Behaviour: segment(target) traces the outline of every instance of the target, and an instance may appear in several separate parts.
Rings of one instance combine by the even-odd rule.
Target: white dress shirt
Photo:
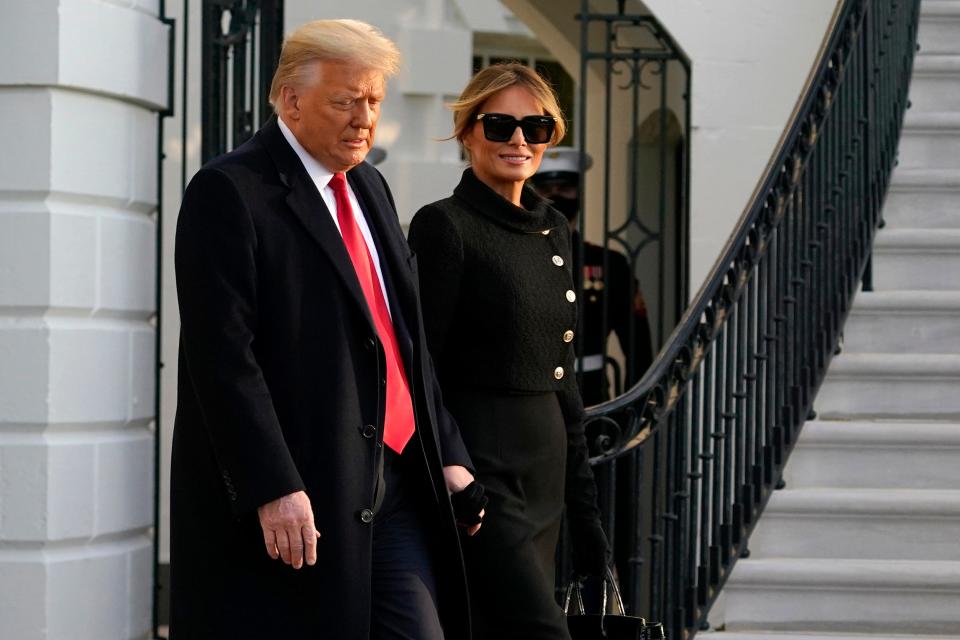
[[[327,208],[337,229],[341,232],[337,215],[337,210],[335,194],[329,183],[334,174],[317,161],[299,142],[293,133],[283,121],[278,116],[278,124],[285,138],[300,159],[307,173],[313,181]],[[372,237],[369,226],[359,202],[350,185],[346,180],[347,194],[358,226],[369,252],[378,277],[380,286],[388,311],[392,315],[390,308],[390,300],[386,290],[377,249]],[[375,311],[370,308],[371,314]]]

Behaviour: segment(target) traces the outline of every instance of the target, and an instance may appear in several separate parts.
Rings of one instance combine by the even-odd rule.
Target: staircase
[[[725,588],[725,602],[718,612],[723,640],[868,638],[960,638],[960,0],[923,0],[919,38],[921,49],[915,64],[899,158],[884,210],[885,227],[877,234],[873,257],[873,291],[859,293],[846,324],[843,352],[835,357],[816,399],[817,419],[806,424],[785,470],[786,487],[773,495],[750,540],[750,555],[737,563]]]

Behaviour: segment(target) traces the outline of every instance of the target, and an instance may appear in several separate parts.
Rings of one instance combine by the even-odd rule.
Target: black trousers
[[[433,558],[430,549],[430,533],[424,513],[425,506],[419,497],[416,469],[412,469],[409,461],[387,449],[385,453],[384,470],[385,496],[374,517],[373,534],[371,640],[444,640],[438,614],[436,584]]]

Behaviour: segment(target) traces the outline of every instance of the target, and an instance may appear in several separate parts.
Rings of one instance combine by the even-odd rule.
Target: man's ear
[[[281,110],[281,117],[285,120],[296,121],[300,119],[299,99],[299,95],[296,88],[291,85],[283,85],[281,88],[280,98]]]

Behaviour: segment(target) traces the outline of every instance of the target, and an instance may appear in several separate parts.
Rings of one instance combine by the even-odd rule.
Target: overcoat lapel
[[[373,227],[373,234],[376,239],[383,270],[389,273],[393,292],[401,307],[404,317],[409,320],[415,320],[416,306],[416,294],[414,288],[411,268],[409,261],[411,254],[395,216],[393,208],[377,175],[372,168],[360,165],[347,173],[347,177],[355,194],[363,209],[368,223]]]
[[[373,330],[374,324],[354,268],[341,236],[323,200],[296,154],[284,138],[275,119],[271,119],[260,131],[264,144],[275,164],[281,181],[289,190],[286,199],[288,205],[307,232],[320,246]]]

